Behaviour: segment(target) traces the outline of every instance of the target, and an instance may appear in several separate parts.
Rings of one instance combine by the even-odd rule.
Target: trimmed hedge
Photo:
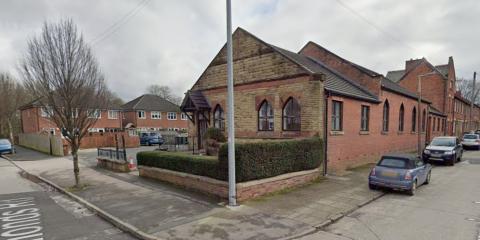
[[[319,167],[323,160],[323,141],[319,138],[309,138],[311,139],[278,141],[270,141],[236,144],[235,149],[236,171],[236,182],[242,182],[272,177],[287,173],[313,169]],[[219,155],[219,159],[220,169],[228,172],[228,147],[226,143],[220,148]]]
[[[264,141],[252,143],[244,143],[236,144],[235,148],[236,162],[236,183],[272,177],[287,173],[313,169],[319,167],[323,160],[323,143],[321,139],[317,138],[309,138],[311,139],[276,141]],[[157,151],[141,152],[137,154],[138,165],[154,167],[209,177],[220,180],[228,180],[228,146],[225,144],[221,146],[218,156],[218,160],[208,156],[200,156],[181,153],[161,152]]]
[[[146,151],[137,153],[137,161],[138,165],[160,168],[181,172],[213,178],[221,180],[225,180],[227,172],[220,171],[218,161],[215,157],[207,156],[190,155],[183,153],[168,152],[156,151]]]

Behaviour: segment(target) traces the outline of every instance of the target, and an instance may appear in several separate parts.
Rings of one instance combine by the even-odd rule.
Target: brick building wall
[[[412,111],[415,106],[418,115],[417,102],[413,99],[404,97],[400,95],[386,91],[382,91],[381,99],[382,103],[372,103],[360,101],[349,98],[337,96],[332,96],[328,98],[328,112],[329,120],[327,128],[328,130],[328,157],[327,155],[329,171],[336,171],[365,164],[371,162],[376,162],[381,155],[386,153],[395,152],[415,151],[417,147],[418,131],[419,130],[418,123],[416,123],[416,132],[412,132]],[[332,105],[332,100],[343,102],[343,130],[339,132],[333,131],[331,127]],[[360,131],[361,105],[370,106],[369,129],[367,132]],[[382,132],[383,120],[383,108],[385,100],[388,100],[389,106],[389,132]],[[404,108],[404,132],[399,132],[399,115],[400,107],[403,102]],[[427,104],[422,104],[420,113],[427,109]],[[425,133],[422,133],[422,147],[425,140]]]

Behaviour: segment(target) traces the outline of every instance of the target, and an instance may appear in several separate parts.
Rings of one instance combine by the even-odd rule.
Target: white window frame
[[[140,110],[138,111],[137,112],[137,118],[140,119],[146,119],[146,112],[144,110]],[[144,113],[140,115],[143,115],[143,117],[141,117],[139,116],[140,113]]]
[[[119,117],[119,115],[120,111],[116,110],[108,110],[108,119],[118,119]]]
[[[187,119],[187,114],[182,112],[181,115],[181,120],[187,120],[188,118]]]
[[[88,117],[88,118],[92,118],[101,119],[101,110],[97,109],[93,110],[89,110],[87,111]],[[93,116],[92,114],[93,112]]]
[[[168,112],[167,115],[167,119],[170,120],[177,120],[177,113],[175,112]],[[175,117],[172,117],[172,113],[173,115]]]
[[[159,111],[152,111],[151,114],[151,119],[158,120],[162,118],[161,116],[161,112]],[[154,115],[159,115],[157,116]]]

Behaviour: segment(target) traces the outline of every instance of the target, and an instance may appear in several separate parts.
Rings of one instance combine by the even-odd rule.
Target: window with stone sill
[[[220,105],[218,103],[214,111],[214,120],[213,118],[214,127],[220,129],[220,130],[224,130],[225,129],[225,125],[224,112]]]
[[[300,106],[298,102],[295,98],[291,97],[287,100],[287,101],[283,108],[282,115],[282,129],[285,131],[300,131],[301,129],[301,110]]]
[[[273,131],[274,129],[274,113],[272,105],[266,100],[264,100],[261,105],[258,112],[258,130],[261,131]]]

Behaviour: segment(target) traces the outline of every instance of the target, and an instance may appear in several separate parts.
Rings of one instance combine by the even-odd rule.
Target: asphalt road
[[[440,165],[435,165],[432,174],[432,183],[419,187],[415,196],[410,196],[401,193],[389,192],[383,197],[357,210],[321,231],[301,239],[348,240],[404,240],[408,239],[421,240],[480,240],[480,151],[470,151],[464,153],[463,161],[452,167]]]
[[[19,169],[7,160],[0,158],[0,240],[13,239],[23,240],[44,239],[60,239],[64,240],[73,239],[116,239],[123,240],[136,239],[121,231],[75,202],[45,186],[40,185],[23,178],[19,174]]]

